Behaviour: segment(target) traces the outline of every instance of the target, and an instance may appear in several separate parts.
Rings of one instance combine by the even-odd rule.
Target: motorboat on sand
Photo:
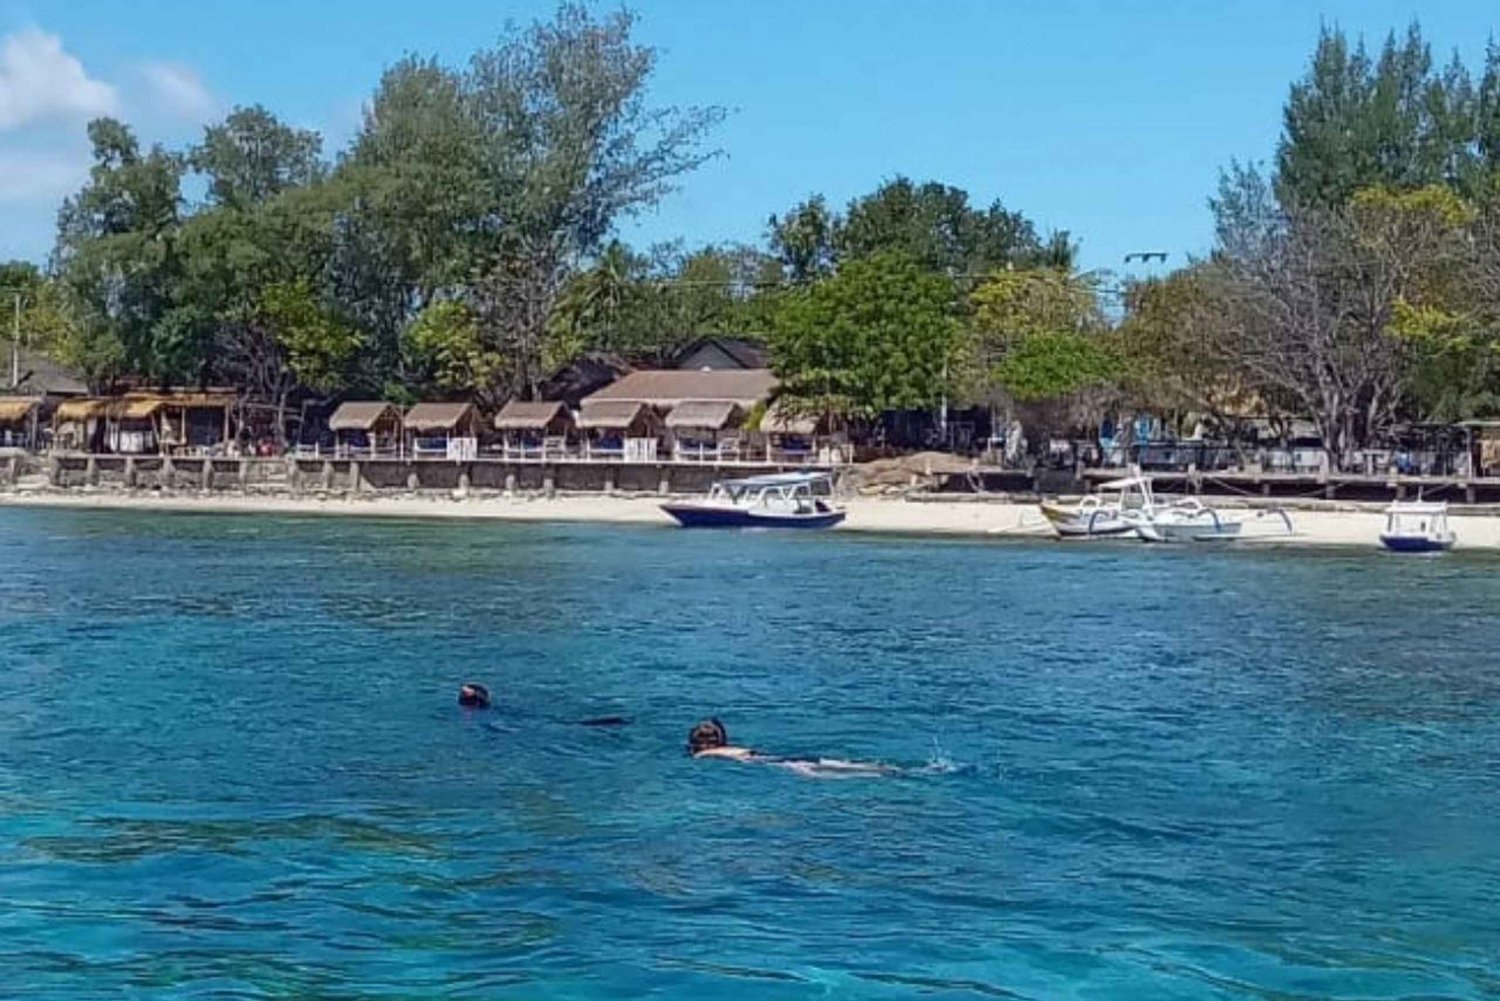
[[[826,529],[837,525],[845,519],[847,513],[834,503],[831,473],[800,472],[768,475],[716,482],[703,500],[668,502],[660,507],[684,528],[781,528]]]

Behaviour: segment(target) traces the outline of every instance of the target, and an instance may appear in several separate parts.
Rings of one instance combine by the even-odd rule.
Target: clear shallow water
[[[1500,561],[1330,553],[1198,552],[1105,546],[1002,545],[566,527],[375,523],[0,510],[0,995],[29,997],[624,998],[1483,998],[1500,992]],[[681,747],[689,725],[718,712],[737,738],[772,752],[877,758],[912,770],[898,779],[817,782],[773,768],[686,760]],[[468,715],[452,702],[463,677],[488,681],[502,706]],[[570,721],[608,713],[632,717],[624,729],[583,729]]]

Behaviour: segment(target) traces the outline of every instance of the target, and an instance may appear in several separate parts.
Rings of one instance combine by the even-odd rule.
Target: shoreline
[[[78,510],[116,510],[216,514],[547,522],[672,526],[674,522],[659,507],[661,497],[560,494],[553,497],[476,494],[340,495],[285,496],[279,495],[125,492],[107,489],[89,490],[0,490],[0,508],[44,508]],[[920,499],[856,497],[847,500],[848,519],[836,532],[981,539],[1052,539],[1052,535],[1033,503],[957,495],[952,501],[930,496]],[[1230,545],[1352,547],[1376,550],[1384,519],[1378,509],[1339,508],[1291,510],[1296,535],[1246,539]],[[1458,536],[1456,550],[1500,550],[1500,515],[1453,510],[1449,513]],[[1204,498],[1204,502],[1253,511],[1238,498]]]

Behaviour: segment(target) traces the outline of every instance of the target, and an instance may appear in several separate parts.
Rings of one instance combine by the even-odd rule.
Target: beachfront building
[[[682,371],[728,371],[763,370],[769,368],[769,353],[764,343],[746,338],[714,335],[700,337],[685,345],[672,360],[671,367]]]
[[[340,405],[329,418],[328,427],[334,436],[335,454],[342,456],[396,456],[402,452],[402,413],[395,405],[382,401],[346,401]]]
[[[158,393],[135,392],[116,397],[67,399],[60,403],[53,412],[52,440],[55,450],[121,454],[208,455],[225,451],[231,439],[231,413],[236,399],[233,394],[209,392]]]
[[[742,449],[741,431],[746,412],[737,402],[688,400],[676,405],[666,415],[665,424],[670,434],[673,458],[678,461],[732,461],[740,458]]]
[[[505,405],[495,418],[495,428],[501,435],[500,450],[503,459],[542,460],[561,459],[566,457],[569,437],[576,425],[571,412],[562,401],[528,401],[512,400]]]
[[[231,415],[237,396],[228,392],[194,392],[196,393],[144,394],[139,395],[142,410],[151,405],[152,420],[162,453],[166,454],[203,456],[225,451],[231,439]]]
[[[649,370],[630,373],[584,400],[584,410],[602,403],[646,406],[669,432],[673,458],[688,460],[718,460],[731,453],[736,459],[745,453],[742,428],[746,415],[766,405],[778,384],[773,372],[763,369],[694,371],[678,370]]]
[[[656,461],[662,429],[662,421],[652,408],[640,401],[620,400],[593,400],[584,402],[576,422],[581,435],[581,452],[584,459],[641,462]]]
[[[476,407],[471,403],[418,403],[405,413],[403,420],[409,447],[409,454],[415,457],[440,457],[452,460],[472,460],[477,458],[480,430],[480,418]]]
[[[790,405],[784,399],[778,399],[766,410],[758,427],[765,440],[768,461],[780,463],[807,463],[816,461],[828,464],[839,459],[843,444],[832,432],[831,418],[803,411]]]
[[[103,439],[105,452],[117,454],[151,454],[164,450],[156,418],[160,408],[160,402],[148,396],[108,400],[104,408],[105,427]]]
[[[10,396],[0,396],[0,448],[34,450],[39,446],[39,418],[42,402],[42,397]]]
[[[52,420],[52,448],[61,451],[102,451],[105,417],[105,411],[109,404],[109,400],[85,397],[65,400],[54,409]]]

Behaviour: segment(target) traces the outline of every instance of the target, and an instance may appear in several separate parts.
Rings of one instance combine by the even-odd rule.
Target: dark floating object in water
[[[581,720],[578,725],[593,727],[603,727],[622,726],[627,725],[631,722],[630,718],[621,716],[603,716]]]
[[[490,693],[486,686],[478,683],[469,682],[461,685],[459,691],[458,704],[465,707],[482,709],[490,707],[491,703]]]

